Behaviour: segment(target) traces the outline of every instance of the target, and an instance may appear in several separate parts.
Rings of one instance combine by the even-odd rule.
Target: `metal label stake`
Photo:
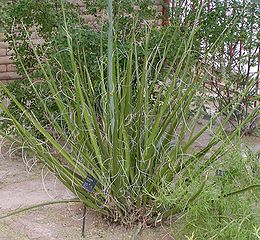
[[[97,180],[93,177],[89,175],[87,175],[85,181],[84,181],[82,186],[86,191],[90,193],[93,192],[95,187],[97,183]],[[83,211],[83,215],[82,232],[82,236],[84,239],[85,235],[85,229],[86,217],[87,209],[85,203],[84,206]]]
[[[83,211],[83,215],[82,230],[82,237],[85,238],[85,229],[86,219],[87,209],[85,204],[84,203]]]

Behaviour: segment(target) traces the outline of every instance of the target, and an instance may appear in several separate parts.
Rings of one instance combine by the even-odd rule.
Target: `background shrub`
[[[184,215],[180,215],[175,223],[178,229],[173,227],[173,235],[179,239],[185,239],[185,237],[192,239],[209,239],[216,240],[229,239],[242,240],[259,238],[259,205],[258,201],[260,192],[259,188],[253,188],[241,193],[228,196],[226,194],[234,191],[234,189],[238,189],[242,186],[249,186],[258,183],[259,168],[258,161],[252,152],[247,152],[238,144],[230,149],[221,160],[216,163],[211,172],[212,176],[200,197],[190,206]]]
[[[39,103],[27,78],[27,73],[35,82],[35,87],[39,90],[38,92],[46,101],[50,106],[49,110],[53,112],[57,117],[57,107],[50,95],[49,89],[46,86],[46,82],[42,81],[42,73],[39,69],[37,60],[34,51],[37,51],[38,57],[43,60],[47,58],[55,74],[58,74],[60,64],[65,68],[68,73],[72,71],[68,60],[66,51],[67,45],[67,34],[64,29],[64,16],[66,20],[67,27],[73,40],[73,47],[76,59],[80,59],[86,56],[88,70],[90,75],[95,82],[94,85],[98,89],[98,64],[97,57],[100,51],[101,34],[93,30],[79,15],[79,8],[75,5],[67,3],[62,7],[61,1],[57,0],[52,1],[46,0],[42,1],[26,0],[18,0],[16,1],[11,1],[2,6],[2,12],[4,16],[2,24],[4,27],[6,38],[10,46],[10,50],[14,53],[12,57],[17,67],[19,73],[24,80],[11,83],[8,85],[8,89],[15,94],[22,103],[35,114],[42,124],[47,126],[50,123],[45,111],[39,108]],[[15,104],[11,101],[8,108],[23,122],[23,126],[30,128],[34,128],[31,124],[23,118],[23,113],[15,108]],[[3,113],[0,129],[9,132],[12,127],[5,118],[6,117]],[[41,43],[35,43],[30,39],[31,35],[36,33]],[[2,98],[7,97],[2,93]]]
[[[176,28],[177,36],[167,35],[168,28],[156,41],[156,30],[143,27],[144,33],[140,32],[134,21],[131,30],[131,34],[128,40],[121,41],[121,32],[108,35],[108,51],[103,46],[103,38],[100,44],[100,55],[97,55],[99,70],[97,75],[89,73],[88,67],[89,63],[85,53],[81,56],[81,49],[77,46],[79,39],[70,34],[70,22],[64,16],[63,29],[59,33],[64,34],[66,47],[49,57],[43,58],[37,47],[32,49],[39,74],[43,79],[51,100],[54,101],[57,115],[53,114],[52,105],[47,102],[43,90],[36,87],[34,75],[30,76],[28,68],[20,61],[21,66],[28,78],[31,87],[49,122],[53,131],[49,131],[49,126],[38,117],[33,109],[20,99],[2,83],[0,88],[10,99],[32,128],[23,125],[19,116],[4,105],[0,105],[9,120],[14,126],[22,142],[56,175],[59,180],[87,206],[100,212],[110,220],[129,226],[136,224],[149,225],[156,225],[175,215],[185,212],[197,202],[207,188],[217,177],[211,173],[213,169],[217,171],[224,170],[216,168],[235,136],[239,135],[241,129],[253,116],[247,116],[235,130],[228,135],[223,127],[236,109],[232,109],[217,126],[206,145],[198,149],[193,149],[193,144],[219,119],[217,115],[213,117],[196,132],[196,128],[201,117],[202,101],[194,115],[191,114],[192,104],[203,88],[207,75],[195,60],[196,38],[199,31],[200,8],[198,8],[196,17],[184,28]],[[240,93],[237,102],[231,102],[235,107],[239,105],[250,89],[251,84]],[[183,38],[178,49],[174,45],[178,39],[179,29]],[[172,56],[172,61],[165,67],[171,48],[176,51]],[[111,14],[109,19],[109,34],[114,29]],[[90,189],[86,182],[90,179],[97,184]],[[170,37],[170,41],[162,48],[164,37]],[[224,189],[232,190],[235,185],[231,184]],[[99,88],[95,88],[95,83],[100,81]],[[227,175],[222,182],[230,181]],[[157,96],[152,97],[157,87]],[[220,189],[220,197],[226,197],[222,193]],[[213,193],[219,196],[219,190]],[[228,109],[228,104],[221,113]],[[109,6],[111,11],[112,4],[111,0]],[[231,171],[235,175],[237,169]],[[18,141],[15,136],[12,141]],[[245,187],[243,181],[240,187]],[[215,51],[211,48],[211,55]]]

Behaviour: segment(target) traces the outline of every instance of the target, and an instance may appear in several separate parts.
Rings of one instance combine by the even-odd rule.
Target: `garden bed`
[[[27,207],[45,202],[54,201],[71,198],[73,197],[63,185],[50,173],[46,175],[47,172],[40,163],[37,163],[30,172],[27,171],[26,166],[18,153],[10,157],[8,153],[4,153],[0,158],[0,216],[1,216],[15,209],[20,208]],[[42,207],[13,216],[4,220],[0,220],[0,240],[26,240],[30,239],[53,240],[66,240],[81,239],[81,235],[82,215],[83,211],[82,204],[78,203],[68,203]],[[85,239],[92,240],[102,239],[107,240],[130,240],[136,229],[131,229],[127,230],[122,227],[109,225],[102,219],[98,213],[88,210],[87,215],[85,235]],[[160,239],[167,240],[174,239],[169,236],[170,228],[159,227],[155,229],[146,229],[141,235],[139,239],[147,239],[151,240]]]
[[[1,198],[0,205],[0,214],[1,216],[15,209],[19,208],[28,207],[45,202],[54,201],[73,198],[73,195],[50,173],[45,169],[41,163],[36,163],[30,171],[27,171],[31,168],[32,162],[28,161],[26,165],[21,157],[21,152],[10,155],[10,151],[4,150],[0,158],[0,194]],[[81,203],[68,203],[42,207],[29,211],[20,214],[0,221],[0,240],[31,239],[36,239],[47,240],[58,239],[62,240],[71,239],[81,239],[81,231],[83,207]],[[93,240],[97,239],[112,240],[123,240],[131,239],[137,229],[126,229],[120,226],[109,225],[98,213],[88,210],[86,224],[85,239]],[[167,240],[174,239],[171,235],[173,230],[166,226],[153,229],[145,229],[140,235],[138,239],[145,239],[154,240],[158,239]],[[256,136],[246,136],[243,140],[244,144],[249,147],[254,151],[260,151],[260,138]],[[204,136],[197,144],[204,145],[208,142],[208,136]]]

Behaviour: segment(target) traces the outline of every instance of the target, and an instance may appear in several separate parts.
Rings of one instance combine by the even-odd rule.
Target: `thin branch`
[[[39,208],[45,206],[57,204],[69,203],[76,202],[81,202],[81,200],[77,198],[73,198],[75,199],[69,199],[56,201],[48,202],[43,203],[39,204],[24,208],[19,208],[3,216],[0,216],[0,220],[3,219],[7,218],[11,216],[19,214],[23,212],[29,211],[33,209]]]

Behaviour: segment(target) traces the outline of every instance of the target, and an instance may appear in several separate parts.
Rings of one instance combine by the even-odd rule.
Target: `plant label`
[[[216,169],[216,174],[215,172],[216,176],[221,177],[225,176],[226,173],[227,172],[219,169],[217,171]]]
[[[93,192],[94,188],[97,183],[97,180],[91,176],[87,176],[84,182],[83,181],[83,185],[82,185],[84,189],[88,192]]]

